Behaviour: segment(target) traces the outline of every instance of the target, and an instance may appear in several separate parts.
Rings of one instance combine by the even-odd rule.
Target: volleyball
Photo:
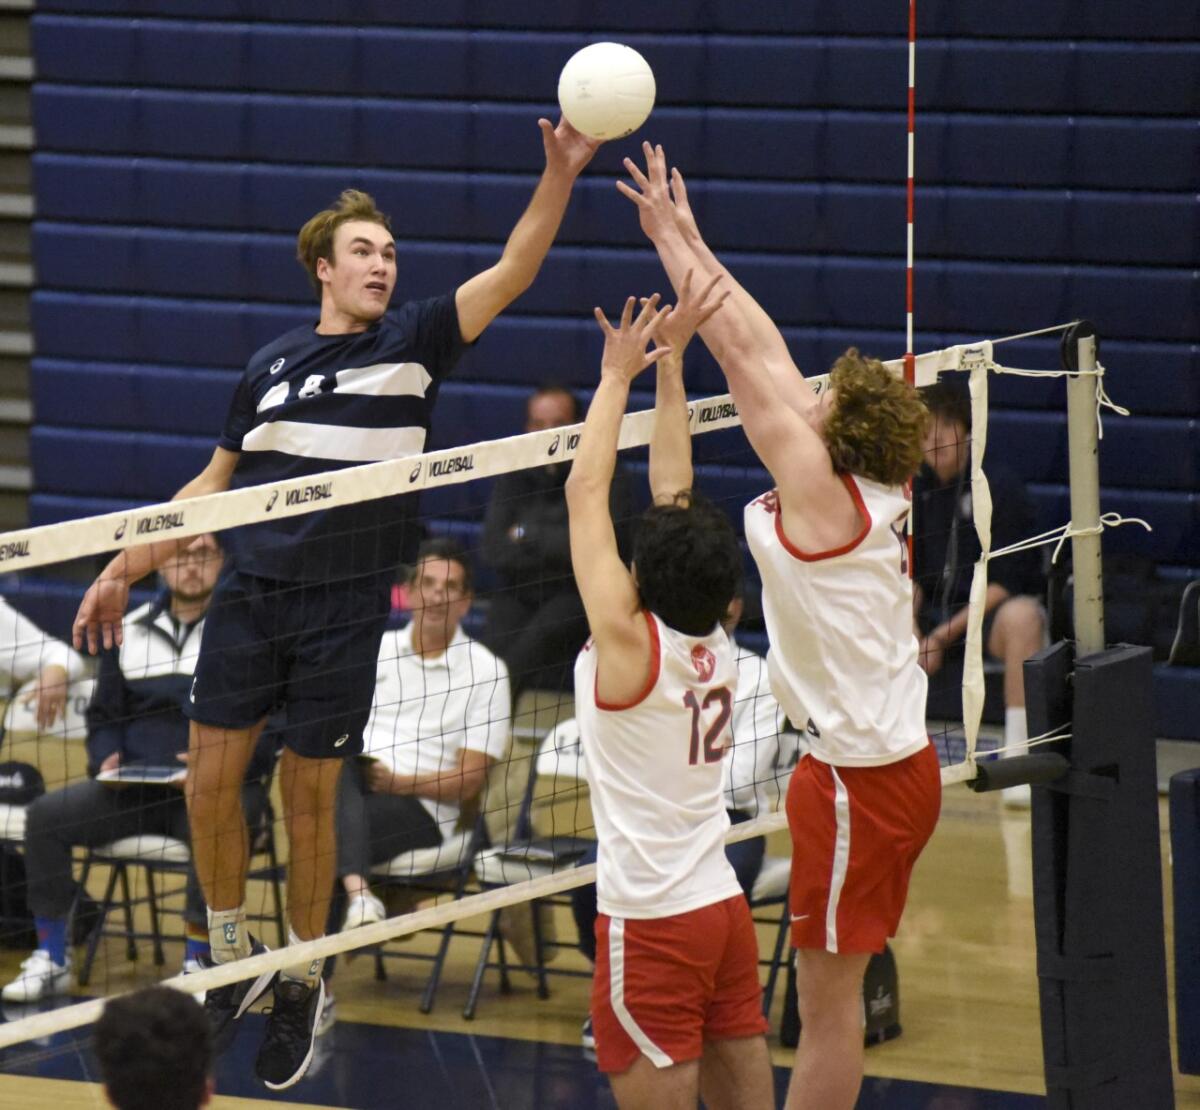
[[[563,67],[558,84],[558,99],[564,116],[577,130],[593,138],[607,140],[625,137],[643,124],[654,105],[656,88],[653,72],[643,57],[630,47],[614,42],[601,42],[590,45],[576,52]]]

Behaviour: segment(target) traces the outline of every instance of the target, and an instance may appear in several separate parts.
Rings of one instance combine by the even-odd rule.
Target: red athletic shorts
[[[643,1053],[659,1068],[697,1059],[702,1055],[704,1041],[761,1035],[768,1029],[761,1012],[757,938],[746,899],[741,894],[684,914],[654,919],[613,918],[600,913],[595,926],[597,949],[591,1008],[599,1069],[606,1073],[624,1073]]]
[[[835,767],[805,755],[797,765],[790,780],[786,807],[793,848],[789,895],[792,920],[792,941],[795,946],[844,953],[882,952],[887,939],[894,935],[904,908],[912,867],[932,833],[940,811],[941,788],[939,763],[932,743],[903,761],[881,766]]]

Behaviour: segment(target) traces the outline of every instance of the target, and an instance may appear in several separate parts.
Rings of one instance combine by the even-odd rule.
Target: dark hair
[[[410,580],[415,580],[417,571],[423,560],[431,559],[457,562],[463,570],[464,589],[466,593],[472,593],[473,577],[472,569],[467,552],[458,540],[448,536],[442,536],[425,540],[419,546],[410,575]]]
[[[195,1110],[202,1105],[214,1056],[209,1023],[204,1011],[191,995],[159,985],[110,999],[94,1029],[94,1046],[107,1096],[119,1110]]]
[[[641,605],[658,616],[669,626],[688,635],[705,636],[724,618],[742,573],[739,547],[727,514],[695,491],[680,491],[673,502],[651,505],[640,518],[634,544],[634,562]]]
[[[969,396],[964,390],[948,382],[939,382],[922,390],[921,394],[931,415],[957,422],[969,433],[972,426],[971,408]]]
[[[584,406],[578,394],[567,385],[554,381],[542,381],[527,398],[526,405],[527,413],[529,404],[537,397],[550,394],[557,394],[565,396],[571,401],[572,407],[573,422],[580,422],[585,416]]]

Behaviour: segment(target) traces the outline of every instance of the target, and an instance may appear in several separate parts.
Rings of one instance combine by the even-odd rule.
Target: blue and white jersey
[[[408,302],[359,334],[322,335],[307,325],[288,332],[252,355],[232,402],[218,445],[241,453],[230,486],[235,489],[419,453],[425,449],[431,409],[439,384],[465,350],[453,293],[426,300]],[[231,563],[245,573],[283,581],[326,581],[390,572],[400,558],[407,499],[394,497],[235,528],[221,535]],[[312,500],[319,503],[321,490],[314,486]]]

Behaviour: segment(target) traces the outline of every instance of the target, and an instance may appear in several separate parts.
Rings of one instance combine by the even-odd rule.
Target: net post
[[[1062,369],[1073,373],[1067,380],[1067,415],[1074,594],[1074,628],[1078,653],[1082,656],[1104,650],[1105,642],[1102,577],[1098,459],[1098,428],[1096,412],[1096,386],[1093,378],[1086,375],[1097,367],[1098,338],[1091,322],[1077,321],[1064,333],[1061,346]]]

